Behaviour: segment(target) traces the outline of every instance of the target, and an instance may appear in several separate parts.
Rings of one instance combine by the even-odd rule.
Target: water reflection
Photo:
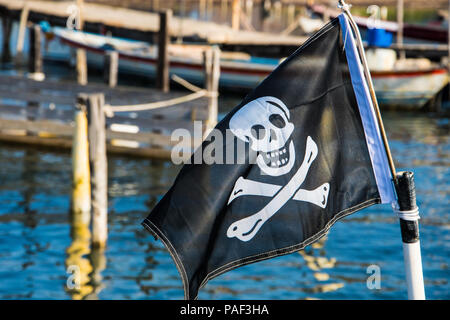
[[[70,217],[70,232],[71,242],[66,251],[67,256],[65,262],[66,269],[68,276],[65,287],[66,292],[70,295],[71,299],[75,300],[90,299],[98,299],[98,294],[104,287],[102,280],[102,271],[106,269],[106,259],[104,249],[91,248],[91,232],[89,228],[90,216],[86,217],[86,213],[79,212],[77,213],[71,212]]]
[[[22,195],[23,201],[19,205],[23,208],[25,216],[24,225],[30,228],[35,228],[37,224],[37,220],[35,215],[37,211],[31,209],[32,198],[36,191],[36,169],[33,163],[37,163],[39,161],[38,154],[33,150],[25,150],[24,155],[22,161],[21,180],[26,181],[26,183],[22,191]]]
[[[446,115],[440,116],[436,114],[431,114],[408,112],[382,111],[383,119],[388,135],[389,140],[393,140],[405,142],[409,142],[413,141],[436,146],[441,145],[445,146],[448,144],[450,128],[449,118]]]
[[[313,273],[315,280],[320,283],[311,288],[306,289],[305,292],[310,293],[321,293],[335,291],[340,289],[344,287],[344,282],[328,282],[330,279],[330,275],[327,271],[327,269],[331,269],[335,267],[336,263],[336,258],[333,257],[329,258],[326,257],[325,244],[327,240],[326,235],[319,240],[303,250],[299,251],[299,254],[302,256],[306,263],[306,265]]]
[[[73,214],[72,212],[70,221],[71,227],[70,235],[72,240],[70,246],[66,249],[67,258],[65,262],[66,269],[70,275],[66,284],[66,289],[73,300],[80,300],[93,291],[90,281],[89,275],[93,270],[92,266],[89,260],[86,256],[90,253],[90,246],[91,234],[89,228],[89,224],[86,224],[80,214]]]
[[[173,183],[179,168],[168,162],[120,157],[109,157],[109,237],[106,251],[92,251],[90,247],[91,236],[88,224],[83,224],[80,217],[68,214],[70,206],[71,182],[70,154],[22,147],[12,147],[0,144],[0,275],[0,298],[75,299],[174,299],[183,297],[181,280],[172,259],[160,241],[155,241],[139,224]],[[405,298],[404,278],[398,222],[389,207],[377,206],[342,220],[333,227],[329,235],[300,253],[281,257],[234,270],[215,279],[202,290],[200,299],[299,299],[307,298],[336,299]],[[424,274],[429,298],[448,297],[448,252],[445,241],[448,236],[450,181],[449,117],[420,113],[382,112],[392,150],[398,169],[410,168],[416,172],[418,199],[422,217]],[[374,292],[366,288],[366,266],[376,262],[381,264],[383,277],[382,291]],[[79,289],[68,288],[67,282],[74,273],[66,273],[70,264],[79,268]],[[361,241],[355,241],[364,234],[364,247]]]

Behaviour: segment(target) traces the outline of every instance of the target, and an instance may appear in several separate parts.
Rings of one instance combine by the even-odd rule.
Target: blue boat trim
[[[382,203],[391,203],[396,201],[396,197],[392,180],[392,176],[389,167],[386,152],[374,111],[367,84],[364,77],[363,70],[359,55],[356,48],[354,34],[344,13],[339,16],[342,33],[342,38],[345,42],[344,47],[346,54],[352,84],[355,94],[365,134],[367,144],[375,177]]]

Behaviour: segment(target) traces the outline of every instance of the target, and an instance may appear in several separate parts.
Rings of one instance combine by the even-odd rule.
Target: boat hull
[[[393,73],[385,72],[372,72],[372,76],[375,90],[378,102],[385,107],[399,108],[420,109],[424,107],[439,91],[443,89],[448,82],[448,72],[444,69],[435,69],[431,70],[418,72],[397,72]]]
[[[128,40],[111,38],[85,33],[83,37],[74,37],[84,33],[71,31],[67,31],[61,32],[58,28],[59,33],[55,33],[61,44],[66,45],[71,48],[72,54],[68,54],[64,51],[64,47],[48,45],[50,49],[46,52],[46,59],[69,61],[71,55],[73,60],[74,50],[79,48],[86,49],[88,65],[93,68],[102,69],[104,65],[104,56],[107,49],[104,48],[104,43],[111,43],[119,45],[129,42]],[[222,88],[246,90],[256,87],[278,64],[278,60],[274,59],[252,58],[248,61],[240,60],[221,60],[220,64],[221,68],[221,72],[219,84]],[[156,76],[156,68],[157,64],[156,51],[145,54],[118,50],[119,56],[119,72],[153,78]],[[201,58],[189,58],[170,57],[170,74],[178,76],[196,84],[202,85],[204,81],[204,68]],[[87,43],[86,39],[93,40]],[[155,47],[149,46],[150,49]]]

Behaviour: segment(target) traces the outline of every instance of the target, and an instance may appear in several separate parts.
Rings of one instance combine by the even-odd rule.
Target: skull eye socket
[[[253,127],[252,125],[251,132],[252,136],[258,140],[260,140],[264,138],[265,136],[265,130],[264,126],[260,125],[254,125]]]
[[[282,116],[278,114],[273,114],[269,116],[269,120],[272,124],[278,128],[284,128],[286,124],[286,123]]]

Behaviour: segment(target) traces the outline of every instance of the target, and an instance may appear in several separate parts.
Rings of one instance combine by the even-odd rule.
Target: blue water
[[[171,258],[161,242],[155,240],[139,224],[170,186],[180,168],[168,162],[109,156],[108,161],[109,235],[107,249],[103,252],[90,251],[89,234],[82,230],[75,231],[69,214],[71,191],[71,156],[66,152],[0,144],[0,299],[183,299],[181,279]],[[308,247],[302,252],[267,260],[231,271],[212,280],[200,292],[199,299],[407,299],[400,230],[397,219],[388,205],[377,205],[356,213],[338,222],[333,226],[326,239]],[[415,171],[418,202],[421,212],[420,231],[426,294],[428,299],[450,299],[450,293],[450,117],[421,113],[382,112],[398,171],[407,169]],[[368,289],[366,282],[369,276],[366,269],[373,264],[381,268],[381,289]],[[66,268],[72,264],[79,266],[83,281],[80,289],[68,289],[72,274]],[[220,96],[220,118],[243,97]],[[59,78],[74,78],[74,70],[60,69],[45,64],[46,74],[51,79],[51,70]]]
[[[181,280],[174,264],[161,242],[155,240],[140,226],[140,222],[171,185],[179,169],[169,162],[113,157],[108,158],[109,230],[108,246],[105,252],[90,252],[87,241],[74,241],[70,223],[71,161],[69,153],[0,144],[0,299],[182,299],[183,295]],[[399,224],[389,206],[377,205],[352,215],[336,223],[325,240],[306,249],[302,254],[296,253],[250,265],[231,271],[211,281],[200,293],[199,299],[403,299],[407,298]],[[449,271],[450,237],[449,211],[450,205],[450,125],[448,117],[437,117],[421,114],[385,113],[384,118],[398,170],[413,169],[416,175],[418,201],[421,211],[421,242],[426,293],[429,299],[450,299]],[[69,290],[66,286],[71,275],[66,269],[70,261],[77,261],[87,278],[79,290]],[[381,271],[381,288],[370,290],[366,284],[369,265],[378,265]],[[231,101],[222,100],[221,110],[228,110]]]

